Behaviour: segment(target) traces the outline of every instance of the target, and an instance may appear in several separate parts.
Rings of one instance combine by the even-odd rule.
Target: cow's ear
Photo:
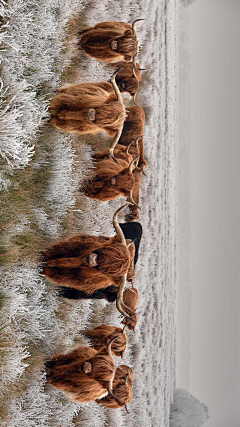
[[[130,62],[132,57],[128,55],[125,56],[125,61],[128,62]]]
[[[132,30],[131,29],[127,29],[124,34],[124,36],[127,36],[132,35]]]

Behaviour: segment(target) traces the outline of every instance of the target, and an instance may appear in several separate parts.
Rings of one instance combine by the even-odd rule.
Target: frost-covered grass
[[[172,195],[170,182],[174,181],[171,169],[174,165],[174,140],[168,136],[173,134],[171,102],[165,92],[165,84],[171,96],[174,80],[167,68],[172,71],[172,51],[165,52],[164,38],[167,31],[171,47],[174,1],[157,1],[153,9],[151,2],[127,0],[120,1],[106,0],[97,3],[92,0],[0,0],[0,165],[0,222],[1,226],[0,273],[0,394],[1,404],[0,415],[3,427],[36,426],[48,427],[95,426],[133,426],[140,421],[145,425],[162,413],[159,425],[166,427],[173,380],[170,373],[172,364],[173,306],[171,272],[172,229],[169,223],[172,219],[170,199]],[[134,398],[130,405],[131,414],[127,417],[124,411],[109,411],[96,404],[82,405],[70,402],[57,390],[46,384],[44,362],[57,353],[64,351],[77,343],[87,343],[80,332],[102,323],[119,325],[119,317],[114,305],[103,302],[60,300],[56,294],[56,287],[41,275],[41,251],[57,240],[83,231],[87,233],[113,235],[112,216],[124,199],[101,203],[87,198],[77,190],[92,164],[90,160],[92,151],[104,148],[110,141],[104,134],[84,136],[68,135],[44,123],[51,94],[59,86],[75,82],[97,81],[109,79],[113,69],[77,51],[77,29],[105,20],[118,20],[120,15],[122,20],[130,22],[137,18],[148,17],[148,25],[139,24],[140,58],[141,67],[148,66],[149,72],[144,75],[138,99],[148,115],[146,123],[146,155],[150,155],[148,177],[143,181],[141,223],[150,231],[143,237],[142,250],[138,265],[136,281],[140,294],[139,323],[135,336],[128,334],[129,342],[124,361],[135,369]],[[157,228],[161,241],[161,251],[154,241],[156,234],[156,216],[161,222],[161,227]],[[161,50],[157,36],[159,21],[161,28]],[[152,363],[146,363],[150,347]],[[161,70],[156,67],[160,52]],[[161,267],[161,281],[156,265]],[[161,391],[156,393],[156,381]],[[157,251],[162,253],[157,260]],[[156,352],[155,343],[160,343]],[[124,97],[129,103],[129,95]],[[154,108],[160,102],[159,109]],[[154,366],[154,372],[148,369]],[[116,364],[124,362],[115,360]]]

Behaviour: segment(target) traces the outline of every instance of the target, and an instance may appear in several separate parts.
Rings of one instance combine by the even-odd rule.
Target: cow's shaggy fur
[[[50,104],[50,110],[51,116],[50,123],[58,128],[68,132],[83,134],[91,133],[94,134],[104,130],[111,136],[115,136],[117,130],[122,127],[125,117],[125,110],[123,105],[117,98],[111,83],[105,82],[100,83],[88,83],[69,86],[58,90],[58,94],[51,99]],[[89,110],[94,110],[95,118],[90,120],[89,116]]]
[[[127,343],[127,338],[125,333],[123,329],[118,327],[111,326],[104,324],[102,324],[90,330],[85,333],[86,336],[91,339],[91,342],[94,348],[98,351],[102,348],[106,353],[107,346],[112,339],[116,337],[116,338],[112,344],[111,349],[112,353],[116,356],[121,357],[126,349]]]
[[[136,35],[133,32],[132,25],[122,22],[111,21],[113,22],[103,22],[79,32],[80,38],[80,47],[90,56],[105,62],[115,62],[121,60],[125,60],[126,62],[130,62],[132,57],[137,55],[138,49],[138,43]],[[112,44],[115,40],[117,43],[117,48],[113,50]]]
[[[101,354],[98,353],[94,348],[80,346],[66,354],[60,354],[45,363],[47,374],[47,381],[55,387],[61,390],[72,400],[82,402],[88,402],[98,399],[107,394],[109,381],[114,377],[115,371],[115,366],[112,356]],[[84,362],[90,362],[92,367],[91,373],[84,373]]]
[[[61,241],[54,244],[44,253],[42,254],[44,263],[43,272],[48,278],[59,285],[68,286],[85,292],[90,295],[95,291],[112,285],[119,286],[122,274],[128,273],[128,280],[132,280],[135,272],[131,265],[134,259],[135,251],[134,244],[128,248],[119,242],[119,237],[115,236],[110,238],[103,236],[95,236],[80,234],[70,238],[65,241]],[[92,254],[97,255],[97,265],[93,267],[89,265],[89,256]]]
[[[97,403],[108,408],[115,409],[122,407],[129,403],[131,401],[133,394],[132,388],[133,376],[133,370],[126,365],[120,365],[116,370],[115,376],[113,382],[113,393],[116,399],[109,395],[108,395],[100,400],[97,400]]]

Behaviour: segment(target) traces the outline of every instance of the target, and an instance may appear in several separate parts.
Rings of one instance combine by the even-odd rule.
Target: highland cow
[[[97,24],[93,27],[88,28],[79,32],[80,38],[80,48],[84,50],[88,55],[104,62],[115,62],[121,60],[125,60],[126,62],[130,62],[133,56],[135,65],[136,63],[136,58],[138,51],[138,43],[136,31],[136,23],[143,19],[139,19],[134,21],[132,25],[127,23],[114,21],[110,22],[104,22]]]
[[[128,63],[124,62],[119,62],[115,64],[114,63],[114,67],[119,70],[119,71],[116,77],[116,82],[121,92],[129,92],[130,94],[133,98],[134,104],[135,102],[137,93],[139,89],[139,83],[141,79],[141,69],[138,63],[134,66],[133,62]]]
[[[133,160],[131,155],[126,153],[121,149],[117,149],[115,154],[111,153],[113,158],[109,158],[109,150],[105,150],[100,153],[96,153],[94,157],[96,161],[95,168],[89,173],[88,177],[79,189],[88,197],[101,201],[105,201],[112,200],[121,196],[125,196],[131,203],[135,205],[135,202],[132,196],[135,181],[133,173],[134,165],[140,156],[138,155]]]
[[[133,393],[132,389],[133,375],[133,370],[126,365],[121,365],[116,369],[115,376],[113,382],[111,393],[99,400],[97,400],[97,403],[103,406],[108,408],[115,409],[125,406],[127,411],[127,405],[132,399]]]
[[[73,288],[66,288],[62,287],[58,294],[61,297],[78,300],[81,299],[105,299],[109,302],[113,302],[117,301],[119,287],[113,285],[103,289],[99,289],[95,291],[90,295],[83,291],[78,290]],[[124,290],[123,295],[124,310],[131,318],[126,318],[121,322],[130,330],[134,330],[137,324],[137,313],[135,313],[138,296],[138,292],[136,288],[131,287]]]
[[[112,339],[116,337],[116,338],[112,344],[111,350],[114,355],[118,357],[122,357],[127,345],[127,339],[126,334],[123,328],[111,326],[104,324],[102,324],[84,333],[85,336],[91,339],[91,343],[94,349],[98,351],[103,350],[101,351],[106,352],[107,346]]]
[[[126,115],[125,109],[121,94],[115,80],[116,70],[111,79],[111,83],[106,82],[100,83],[90,83],[75,85],[64,88],[60,88],[57,95],[52,98],[50,102],[50,110],[51,116],[50,123],[58,128],[68,132],[72,132],[80,134],[97,133],[105,130],[109,135],[114,137],[113,144],[114,146],[120,137]]]
[[[62,391],[70,400],[81,402],[88,402],[105,397],[108,393],[112,393],[112,385],[115,372],[115,366],[111,352],[112,339],[108,345],[106,354],[102,354],[102,348],[99,353],[94,349],[89,347],[79,346],[66,354],[60,354],[49,361],[45,363],[47,374],[47,381],[55,387]]]
[[[122,145],[127,146],[133,141],[135,141],[135,144],[132,144],[129,150],[130,155],[132,150],[135,148],[136,143],[137,143],[140,154],[138,165],[139,169],[145,170],[147,166],[147,162],[144,157],[144,148],[143,139],[145,119],[145,115],[144,111],[141,107],[138,106],[128,107],[128,115],[124,124],[120,139],[117,143]]]
[[[44,265],[43,272],[49,279],[58,284],[71,287],[91,295],[94,291],[114,285],[118,287],[120,292],[120,297],[119,302],[117,296],[117,306],[120,312],[125,315],[122,307],[124,303],[122,299],[122,294],[127,279],[131,281],[135,273],[134,267],[134,262],[135,248],[132,242],[127,242],[117,220],[117,214],[127,205],[124,205],[116,211],[113,218],[113,222],[117,235],[113,237],[97,236],[86,235],[82,234],[74,236],[65,241],[61,241],[54,244],[43,254]]]

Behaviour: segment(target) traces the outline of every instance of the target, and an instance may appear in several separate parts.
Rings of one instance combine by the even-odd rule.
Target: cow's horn
[[[126,204],[120,207],[115,213],[113,217],[113,225],[119,237],[121,243],[125,245],[127,245],[126,242],[126,240],[123,232],[118,222],[118,221],[117,217],[119,212],[126,206],[129,204],[127,202]]]
[[[136,99],[137,93],[138,92],[134,93],[133,98],[132,96],[133,102],[137,107]],[[136,76],[136,75],[134,71],[133,72],[135,78]]]
[[[138,156],[133,160],[132,161],[129,165],[129,170],[131,174],[133,170],[133,166],[137,159],[139,159],[140,155],[139,153]]]
[[[118,335],[113,338],[112,338],[108,344],[107,349],[109,356],[112,356],[111,347],[113,342],[115,341],[119,334]]]
[[[129,414],[129,412],[126,404],[124,405],[125,407],[125,409],[128,414]]]
[[[134,35],[136,36],[137,35],[136,32],[136,23],[139,21],[146,20],[144,19],[138,19],[134,21],[132,25],[132,30]]]
[[[126,154],[128,154],[130,148],[134,141],[133,141],[129,144],[128,145],[126,148]]]
[[[133,240],[130,240],[132,241],[127,244],[128,249],[137,239],[137,238]]]
[[[118,129],[116,134],[113,140],[110,148],[109,149],[109,153],[111,157],[117,164],[121,166],[121,165],[115,157],[114,154],[114,149],[118,142],[121,136],[122,131],[123,127],[122,125],[122,127]]]
[[[123,293],[125,286],[127,278],[127,273],[122,276],[121,277],[121,281],[119,287],[119,291],[118,289],[116,304],[118,311],[126,317],[128,318],[135,323],[135,322],[122,307],[122,303],[124,306],[123,297]]]
[[[140,206],[136,204],[136,203],[133,198],[133,192],[131,189],[130,193],[129,198],[130,203],[134,205],[139,209],[141,210]]]
[[[113,87],[113,89],[115,93],[117,98],[121,103],[124,108],[125,109],[122,96],[118,86],[116,82],[115,77],[119,71],[123,70],[123,68],[121,69],[119,69],[114,72],[111,78],[111,83]]]
[[[123,101],[122,96],[118,87],[116,83],[115,78],[116,74],[123,69],[117,69],[113,74],[111,79],[111,83],[113,87],[113,89],[117,97],[118,101],[120,101],[123,107],[125,114],[126,114],[124,105]],[[118,142],[121,136],[122,131],[123,127],[123,123],[122,122],[122,126],[118,129],[116,134],[112,142],[111,146],[109,150],[110,155],[116,163],[120,164],[117,160],[114,155],[114,149]]]
[[[138,148],[138,144],[139,140],[144,136],[142,135],[138,137],[135,143],[137,148]]]

